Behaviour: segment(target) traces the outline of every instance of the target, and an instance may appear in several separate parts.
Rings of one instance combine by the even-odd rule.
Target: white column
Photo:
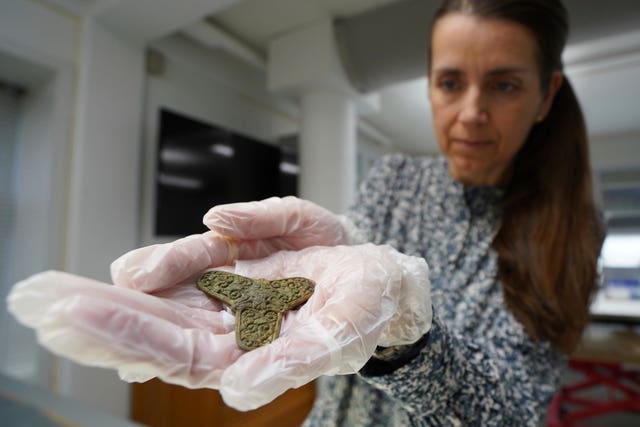
[[[361,95],[352,87],[343,69],[337,49],[332,21],[324,20],[283,35],[270,43],[268,59],[268,88],[273,91],[296,96],[300,101],[301,108],[299,152],[300,162],[300,195],[338,213],[342,213],[353,201],[357,165],[356,154],[357,111],[374,111],[379,106],[377,97]]]
[[[299,153],[300,171],[299,190],[301,197],[311,200],[337,213],[343,213],[353,200],[356,178],[356,114],[353,101],[344,94],[326,91],[310,91],[301,95],[301,123]]]

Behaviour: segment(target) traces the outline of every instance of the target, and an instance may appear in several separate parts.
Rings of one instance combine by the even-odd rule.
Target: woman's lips
[[[467,151],[474,151],[481,150],[492,144],[490,140],[484,140],[476,139],[478,140],[466,139],[461,139],[455,138],[451,140],[454,145],[458,148]]]

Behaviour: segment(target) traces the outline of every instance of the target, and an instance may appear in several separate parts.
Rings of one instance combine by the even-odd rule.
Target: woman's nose
[[[459,113],[459,121],[465,124],[472,125],[480,125],[488,123],[489,115],[485,100],[483,98],[481,91],[471,88],[470,87],[461,101],[461,109]]]

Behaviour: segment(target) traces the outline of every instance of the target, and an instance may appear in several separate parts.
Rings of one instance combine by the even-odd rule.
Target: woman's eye
[[[494,89],[500,92],[509,93],[516,91],[519,87],[517,85],[511,82],[508,82],[504,81],[502,82],[498,82],[493,85]]]
[[[438,86],[442,89],[446,91],[453,91],[457,90],[460,86],[458,82],[455,80],[449,79],[439,80]]]

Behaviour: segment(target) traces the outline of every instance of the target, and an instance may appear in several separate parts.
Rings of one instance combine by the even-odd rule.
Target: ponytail
[[[505,301],[513,313],[534,339],[547,339],[565,352],[570,352],[577,344],[588,321],[590,298],[597,286],[597,261],[604,234],[604,230],[593,199],[586,128],[581,109],[569,81],[565,78],[546,119],[534,126],[526,143],[515,159],[514,174],[507,188],[503,204],[503,223],[493,242],[493,248],[498,252],[498,273],[504,289]]]

